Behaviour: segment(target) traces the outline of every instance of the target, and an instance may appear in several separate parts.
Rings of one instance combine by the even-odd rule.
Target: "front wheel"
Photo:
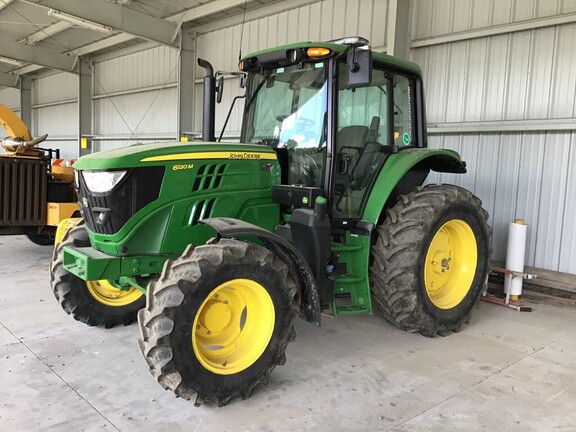
[[[267,384],[274,366],[285,363],[285,351],[287,344],[295,338],[293,323],[298,309],[295,300],[298,288],[286,265],[265,247],[234,240],[223,239],[216,243],[187,249],[181,257],[172,262],[167,262],[158,282],[150,284],[147,307],[140,312],[138,318],[141,334],[140,347],[153,375],[163,387],[186,399],[194,398],[197,406],[206,400],[215,401],[221,406],[236,396],[247,398],[258,383]]]
[[[387,219],[377,229],[377,237],[372,249],[372,264],[370,268],[371,289],[377,308],[383,316],[402,329],[420,333],[426,336],[445,335],[451,331],[459,331],[463,323],[467,321],[486,283],[489,270],[490,240],[491,230],[487,223],[488,214],[481,206],[481,201],[470,192],[460,187],[449,185],[430,185],[401,196],[397,204],[388,211]]]
[[[145,294],[133,286],[128,289],[119,289],[113,282],[105,280],[95,281],[85,281],[70,273],[64,268],[62,251],[65,246],[85,247],[91,245],[84,225],[80,223],[69,230],[55,249],[50,269],[52,289],[63,310],[77,320],[91,326],[97,326],[108,328],[118,325],[127,325],[135,321],[139,310],[145,306]]]

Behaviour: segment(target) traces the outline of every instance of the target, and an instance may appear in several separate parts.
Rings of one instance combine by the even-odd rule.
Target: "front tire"
[[[295,338],[293,323],[298,310],[295,300],[298,288],[286,265],[272,253],[263,247],[240,241],[223,239],[216,243],[188,249],[175,261],[166,263],[160,279],[150,285],[147,306],[139,313],[138,320],[141,332],[140,348],[156,380],[166,389],[172,390],[177,396],[190,400],[195,397],[196,407],[206,401],[216,401],[221,407],[234,397],[248,398],[256,385],[268,383],[270,374],[276,365],[284,364],[286,345]]]
[[[491,230],[487,223],[488,214],[481,206],[481,201],[470,192],[460,187],[449,185],[430,185],[401,196],[397,204],[389,210],[384,223],[377,228],[377,237],[372,249],[372,264],[370,268],[371,290],[377,308],[384,317],[402,329],[412,332],[418,332],[425,336],[445,335],[452,331],[459,331],[463,323],[467,322],[485,286],[490,267],[489,259]]]
[[[65,246],[85,247],[90,245],[88,235],[83,224],[78,224],[67,232],[54,251],[50,269],[52,290],[64,311],[75,319],[88,325],[109,328],[119,325],[128,325],[135,321],[139,310],[145,306],[145,295],[135,287],[125,290],[118,289],[110,282],[105,280],[97,281],[85,281],[70,273],[64,268],[62,258],[62,251]]]

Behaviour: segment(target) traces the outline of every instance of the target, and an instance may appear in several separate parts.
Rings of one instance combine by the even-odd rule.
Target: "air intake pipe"
[[[25,140],[19,137],[7,137],[2,140],[2,147],[6,150],[11,152],[15,152],[19,148],[33,148],[38,144],[42,142],[47,138],[48,134],[46,134],[39,137],[33,139],[29,141],[25,141]]]
[[[203,103],[203,115],[202,138],[203,141],[211,142],[216,141],[215,138],[215,79],[213,67],[208,61],[199,58],[198,61],[199,66],[205,69]]]

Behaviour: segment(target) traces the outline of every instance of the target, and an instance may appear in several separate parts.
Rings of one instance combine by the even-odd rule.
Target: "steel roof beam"
[[[55,51],[6,40],[2,40],[0,44],[0,56],[6,57],[21,61],[25,63],[30,63],[48,68],[60,70],[68,72],[75,72],[77,60],[76,56],[62,54]]]
[[[10,87],[15,88],[19,88],[18,81],[19,78],[18,75],[9,74],[9,73],[0,72],[0,86]]]
[[[166,45],[173,46],[177,46],[176,38],[179,28],[179,23],[172,22],[145,14],[119,5],[105,0],[84,0],[80,1],[60,0],[40,0],[35,4],[53,9],[84,20],[93,22],[139,37]]]
[[[10,4],[13,0],[0,0],[0,10],[4,8]]]
[[[183,23],[219,12],[234,7],[244,5],[244,0],[216,0],[209,3],[192,8],[184,12],[176,14],[164,19],[173,22]],[[77,56],[85,56],[126,42],[134,39],[133,35],[122,33],[85,45],[68,52]],[[304,3],[308,4],[317,2],[321,0],[285,0],[282,4],[283,6],[282,11],[294,7],[300,6]],[[34,65],[29,65],[16,70],[15,72],[23,75],[38,71],[42,68]],[[258,9],[270,8],[271,5],[267,4]]]
[[[18,41],[23,42],[29,45],[33,45],[37,43],[69,28],[73,26],[70,22],[60,21],[50,25]]]

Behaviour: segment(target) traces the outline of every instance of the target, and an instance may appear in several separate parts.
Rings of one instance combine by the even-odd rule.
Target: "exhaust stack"
[[[216,141],[215,138],[215,80],[213,67],[208,61],[199,58],[198,61],[199,66],[205,69],[203,101],[203,116],[202,139],[203,141],[212,142]]]

